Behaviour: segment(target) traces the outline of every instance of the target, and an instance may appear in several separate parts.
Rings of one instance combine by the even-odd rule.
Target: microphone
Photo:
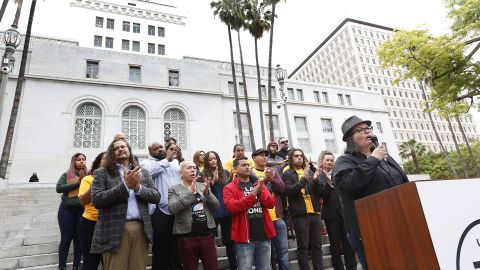
[[[373,150],[379,146],[378,137],[374,135],[372,135],[371,137],[370,135],[370,139],[374,145],[374,148],[373,146],[371,151],[373,152]],[[384,159],[385,163],[387,160],[386,156]]]
[[[371,137],[370,135],[370,140],[371,140],[375,147],[376,149],[379,145],[379,144],[377,136],[373,135]]]

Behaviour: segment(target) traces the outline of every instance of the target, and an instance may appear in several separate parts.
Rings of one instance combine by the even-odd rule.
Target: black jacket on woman
[[[348,233],[358,236],[360,236],[360,232],[355,209],[354,201],[379,192],[390,188],[396,186],[389,173],[380,166],[381,162],[386,162],[398,170],[402,178],[400,182],[405,183],[409,181],[403,170],[394,159],[389,156],[386,161],[381,161],[372,156],[368,157],[360,153],[351,154],[345,153],[336,160],[332,173],[334,179],[335,187],[338,189],[343,206],[343,214],[346,228]]]

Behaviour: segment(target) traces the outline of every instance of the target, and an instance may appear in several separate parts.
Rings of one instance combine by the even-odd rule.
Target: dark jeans
[[[216,218],[215,221],[217,225],[217,227],[219,223],[221,227],[221,233],[222,241],[226,248],[226,253],[229,263],[229,269],[232,270],[236,270],[237,268],[237,260],[234,242],[231,239],[231,217],[225,217],[223,218]]]
[[[299,266],[300,270],[310,270],[309,259],[309,254],[311,256],[314,270],[323,270],[322,236],[322,221],[320,215],[306,214],[302,215],[296,215],[292,217],[292,224],[296,234],[297,244],[297,253]]]
[[[152,270],[161,270],[165,269],[172,270],[178,270],[182,268],[178,251],[177,239],[172,234],[175,216],[162,213],[157,205],[154,213],[151,217],[151,221],[153,229],[152,263]]]
[[[178,238],[178,244],[180,248],[180,253],[182,258],[183,266],[184,270],[198,270],[198,262],[200,258],[202,262],[203,269],[213,270],[217,270],[219,269],[218,265],[215,242],[213,235],[207,235],[209,236],[204,236],[182,237]]]
[[[337,212],[335,218],[327,220],[325,220],[326,227],[330,243],[330,247],[332,258],[332,265],[335,270],[341,270],[345,269],[349,270],[357,270],[357,264],[356,260],[355,253],[351,247],[347,238],[347,234],[344,225],[343,217]],[[341,247],[343,247],[345,262],[345,268],[341,256]]]
[[[82,217],[79,224],[78,231],[83,257],[82,270],[97,270],[99,264],[102,258],[102,254],[90,253],[91,245],[93,237],[96,221],[92,221],[83,217]]]
[[[78,227],[81,217],[83,213],[83,208],[79,207],[68,207],[60,205],[57,216],[60,229],[61,236],[61,240],[59,246],[59,269],[65,269],[70,245],[73,239],[74,245],[74,259],[73,266],[80,266],[82,254],[81,250],[80,241],[78,234]]]
[[[347,237],[353,249],[357,254],[359,260],[363,270],[368,270],[368,266],[365,255],[362,241],[360,237],[349,233],[347,233]]]

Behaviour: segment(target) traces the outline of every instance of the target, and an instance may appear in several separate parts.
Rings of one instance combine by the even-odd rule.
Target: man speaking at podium
[[[344,207],[343,212],[348,240],[358,256],[363,269],[368,269],[355,209],[354,201],[390,188],[408,182],[407,176],[395,160],[389,156],[384,146],[378,144],[378,138],[372,133],[371,121],[365,119],[365,121],[354,115],[345,120],[342,126],[343,139],[346,143],[345,153],[337,159],[332,173],[336,187],[340,193],[340,196]]]

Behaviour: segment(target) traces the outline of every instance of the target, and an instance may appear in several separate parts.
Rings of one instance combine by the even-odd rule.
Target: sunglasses
[[[283,144],[288,143],[288,140],[280,142],[280,144]]]

